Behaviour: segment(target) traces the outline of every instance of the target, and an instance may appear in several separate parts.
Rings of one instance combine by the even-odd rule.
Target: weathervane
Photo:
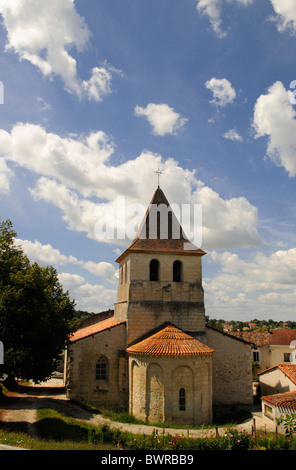
[[[156,173],[158,178],[158,188],[159,186],[159,178],[162,173],[163,175],[163,171],[161,171],[159,167],[158,165],[158,170],[153,172]]]

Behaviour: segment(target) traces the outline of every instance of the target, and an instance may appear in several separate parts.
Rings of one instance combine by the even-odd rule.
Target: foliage
[[[18,433],[12,431],[11,425],[17,423],[5,423],[6,429],[0,429],[0,443],[4,443],[34,449],[63,449],[67,450],[74,449],[115,449],[146,450],[156,451],[160,450],[175,451],[218,450],[244,451],[251,450],[296,450],[296,440],[282,435],[256,433],[256,438],[236,426],[217,436],[213,432],[209,431],[200,436],[195,438],[189,435],[172,435],[160,432],[149,435],[142,434],[136,435],[117,429],[113,429],[107,425],[99,427],[88,424],[63,415],[55,410],[47,408],[38,408],[38,421],[35,425],[39,440],[30,438],[25,432],[25,428],[19,427]]]
[[[287,437],[293,437],[293,436],[296,431],[296,414],[288,415],[287,414],[285,415],[286,416],[282,415],[275,421],[277,421],[277,425],[283,424],[285,430],[286,436]]]
[[[167,435],[163,434],[149,436],[143,435],[132,436],[127,442],[128,448],[130,449],[139,450],[143,449],[148,450],[171,450],[175,451],[194,450],[249,450],[251,443],[251,436],[246,432],[234,428],[228,430],[225,435],[217,436],[211,433],[195,438],[190,436],[180,435]]]
[[[24,254],[21,247],[15,244],[16,233],[10,220],[0,222],[0,338],[4,346],[4,365],[0,370],[9,376],[38,382],[48,378],[55,369],[59,357],[71,333],[76,329],[77,321],[75,317],[74,301],[69,300],[68,292],[64,293],[56,271],[52,266],[41,267],[36,263],[31,264],[29,260]]]

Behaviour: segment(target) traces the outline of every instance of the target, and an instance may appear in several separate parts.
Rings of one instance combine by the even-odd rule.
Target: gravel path
[[[0,401],[0,427],[2,422],[22,423],[26,426],[28,431],[33,437],[37,437],[34,424],[37,420],[37,409],[43,407],[53,408],[63,413],[67,416],[83,421],[96,426],[107,424],[112,428],[116,428],[136,434],[151,434],[156,431],[160,436],[164,432],[163,428],[158,428],[143,425],[113,422],[97,414],[93,414],[79,406],[72,403],[67,399],[61,378],[54,378],[38,385],[23,387],[22,393],[10,393],[2,403]],[[192,437],[215,435],[216,429],[199,430],[173,429],[165,428],[165,433],[175,435],[189,434]],[[253,417],[249,420],[236,427],[251,433],[253,424],[253,418],[255,418],[256,430],[265,430],[265,424],[262,419],[261,412],[258,411],[253,413]],[[222,435],[223,429],[219,428],[219,434]]]

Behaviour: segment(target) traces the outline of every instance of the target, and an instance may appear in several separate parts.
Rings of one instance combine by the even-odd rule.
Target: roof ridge
[[[166,356],[170,355],[177,356],[194,356],[211,355],[215,352],[213,349],[183,331],[171,323],[170,323],[151,335],[127,348],[126,351],[133,354],[140,355],[149,355]]]

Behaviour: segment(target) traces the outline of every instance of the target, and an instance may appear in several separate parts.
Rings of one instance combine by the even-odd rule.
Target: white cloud
[[[98,234],[94,232],[103,216],[110,226],[114,226],[114,238],[110,240],[110,231],[104,241],[122,246],[132,242],[130,238],[118,240],[119,233],[125,235],[126,226],[133,228],[133,216],[137,215],[135,204],[141,204],[146,211],[157,182],[155,171],[160,164],[163,171],[160,184],[165,188],[165,192],[171,204],[190,204],[202,204],[203,212],[203,231],[202,238],[204,247],[209,248],[217,247],[224,248],[238,246],[255,246],[261,243],[258,231],[257,209],[243,197],[224,199],[216,192],[196,179],[195,172],[181,168],[176,160],[170,159],[162,161],[162,156],[146,151],[136,157],[117,166],[110,164],[109,158],[113,151],[114,146],[103,132],[93,132],[88,136],[64,137],[48,132],[39,126],[27,124],[16,124],[10,133],[0,130],[0,152],[6,160],[37,174],[39,177],[34,187],[29,190],[35,201],[44,201],[60,209],[63,218],[67,224],[68,229],[86,233],[88,237],[98,240]],[[132,209],[131,215],[127,215],[127,209]],[[98,197],[97,203],[90,197]],[[154,178],[155,183],[150,181]]]
[[[81,276],[69,273],[63,273],[59,274],[59,280],[63,286],[64,290],[69,290],[70,298],[74,298],[76,302],[76,308],[79,309],[97,313],[104,310],[113,309],[117,293],[116,289],[108,289],[103,285],[98,284],[94,285],[89,283]]]
[[[20,123],[15,125],[9,133],[0,129],[0,152],[7,161],[11,161],[34,172],[51,177],[63,182],[70,187],[78,189],[88,195],[95,191],[100,182],[105,188],[104,178],[101,173],[102,167],[112,154],[114,149],[114,145],[110,140],[106,134],[100,131],[92,133],[87,136],[76,139],[68,137],[63,138],[56,134],[46,132],[45,129],[38,125]]]
[[[243,138],[237,133],[236,129],[231,129],[224,134],[224,138],[229,140],[242,142],[243,140]]]
[[[295,35],[296,31],[296,5],[294,0],[270,0],[275,12],[277,16],[273,18],[276,23],[279,32],[288,31]]]
[[[222,3],[222,0],[198,0],[197,7],[198,12],[207,16],[208,16],[212,27],[217,36],[221,38],[226,37],[227,33],[221,29],[222,21],[220,17],[222,9],[221,7]]]
[[[62,254],[59,250],[54,248],[49,244],[44,245],[36,240],[32,242],[28,240],[16,239],[15,241],[17,245],[21,245],[24,252],[27,255],[31,262],[36,262],[43,265],[64,265],[69,263],[74,264],[81,264],[81,262],[72,256],[66,256]]]
[[[112,76],[111,72],[107,68],[101,67],[96,67],[92,69],[92,73],[91,78],[87,81],[83,81],[83,86],[90,100],[101,101],[103,97],[111,93],[111,88]]]
[[[7,33],[7,39],[6,50],[15,52],[21,60],[27,60],[39,69],[43,75],[51,79],[55,76],[60,76],[67,91],[81,97],[85,94],[91,99],[98,101],[111,92],[111,73],[108,67],[94,68],[89,80],[81,81],[77,75],[77,62],[70,53],[73,47],[80,53],[87,45],[91,34],[84,19],[76,12],[74,0],[53,0],[49,1],[39,0],[0,0],[0,10]]]
[[[54,248],[49,244],[43,244],[36,240],[32,242],[28,240],[16,239],[16,244],[21,246],[24,252],[28,257],[32,263],[35,262],[42,266],[52,265],[56,268],[65,265],[73,265],[79,268],[82,268],[101,278],[104,284],[91,284],[86,281],[84,277],[78,274],[59,272],[58,277],[65,291],[69,291],[70,298],[76,301],[76,308],[84,310],[97,312],[114,307],[114,303],[116,300],[116,290],[106,288],[106,282],[116,285],[118,282],[118,271],[111,263],[103,262],[96,263],[92,261],[88,261],[84,262],[72,256],[65,256],[59,250]]]
[[[207,89],[211,90],[213,94],[213,99],[209,102],[217,106],[223,107],[231,103],[235,100],[236,96],[236,92],[227,78],[219,79],[213,77],[205,83]]]
[[[9,194],[10,190],[10,181],[13,176],[13,171],[8,167],[6,162],[4,158],[0,158],[0,193],[5,194]]]
[[[24,252],[32,263],[35,262],[43,266],[51,265],[56,267],[70,264],[80,266],[87,271],[97,276],[102,278],[106,281],[113,283],[118,283],[118,274],[116,268],[110,263],[102,261],[97,263],[92,261],[82,261],[71,255],[67,256],[61,253],[58,249],[54,248],[49,244],[43,244],[36,240],[34,242],[17,238],[15,241],[17,245],[21,246]]]
[[[223,26],[222,18],[223,6],[227,3],[232,3],[237,5],[246,7],[253,4],[253,0],[197,0],[197,6],[196,6],[198,13],[205,16],[209,19],[211,26],[217,37],[224,38],[227,36],[228,32]],[[276,14],[276,16],[271,17],[271,20],[275,22],[279,32],[289,31],[292,35],[296,33],[296,6],[294,0],[269,0]]]
[[[199,13],[208,17],[210,21],[212,28],[215,33],[219,38],[223,38],[227,36],[227,32],[222,28],[222,21],[221,17],[222,13],[222,8],[225,3],[225,0],[197,0],[197,10]],[[252,4],[254,0],[226,0],[226,2],[230,2],[235,3],[241,6],[248,6]]]
[[[170,134],[174,135],[184,126],[187,121],[187,118],[182,118],[180,114],[174,111],[174,109],[170,107],[166,104],[158,104],[150,103],[144,108],[137,106],[135,108],[135,112],[136,116],[142,116],[146,118],[152,127],[154,135],[158,135],[163,136],[166,134]]]
[[[96,263],[92,261],[87,261],[89,262],[84,263],[83,267],[90,272],[109,281],[110,282],[117,284],[118,282],[118,272],[112,264],[107,262],[102,262]]]
[[[227,249],[227,247],[248,247],[261,245],[262,241],[257,231],[258,221],[257,208],[250,204],[248,200],[243,197],[224,199],[219,196],[219,194],[209,187],[201,184],[191,198],[191,203],[198,203],[202,205],[202,234],[203,244],[205,249]]]
[[[255,138],[266,136],[268,137],[267,151],[267,155],[276,165],[284,167],[291,177],[296,176],[296,119],[295,121],[296,112],[293,107],[290,100],[292,93],[286,90],[281,82],[276,82],[268,89],[266,94],[262,95],[258,98],[254,108],[253,126],[255,131]]]
[[[263,315],[268,315],[268,318],[281,319],[283,308],[291,318],[295,311],[296,293],[295,281],[296,271],[296,247],[285,251],[281,250],[268,255],[258,254],[254,255],[250,261],[244,261],[236,254],[228,252],[219,253],[215,252],[210,254],[210,260],[220,267],[220,272],[211,279],[205,279],[205,290],[210,308],[220,313],[234,306],[238,308],[236,315],[244,314],[247,318],[259,318]],[[266,314],[266,307],[267,303],[269,307]]]

